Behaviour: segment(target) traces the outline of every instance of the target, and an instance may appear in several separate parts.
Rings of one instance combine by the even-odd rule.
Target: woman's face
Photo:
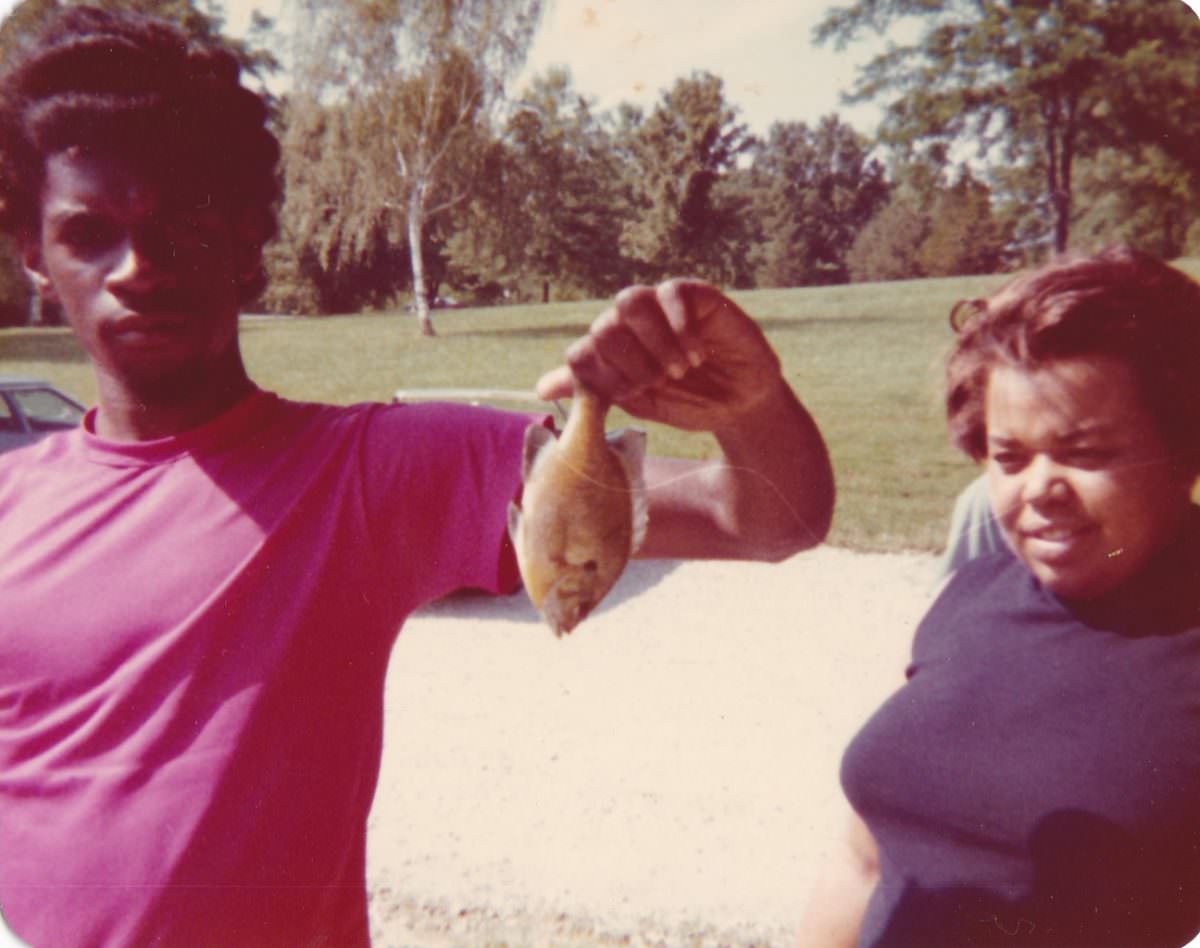
[[[985,403],[988,446],[987,464],[991,505],[1009,545],[1046,588],[1065,599],[1086,599],[1104,595],[1134,575],[1177,532],[1190,501],[1190,481],[1171,463],[1167,447],[1140,399],[1131,369],[1117,357],[1099,356],[1061,359],[1031,371],[1001,364],[990,371]]]

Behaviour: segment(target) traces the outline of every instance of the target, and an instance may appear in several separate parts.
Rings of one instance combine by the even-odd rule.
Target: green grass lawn
[[[782,357],[788,378],[815,416],[830,446],[838,481],[839,499],[831,543],[860,550],[935,550],[942,546],[953,496],[974,476],[974,467],[948,447],[940,402],[941,359],[952,337],[946,317],[956,299],[989,293],[1006,278],[984,277],[853,285],[825,288],[753,291],[734,295],[740,305],[757,318]],[[413,316],[399,312],[356,316],[243,321],[242,340],[249,370],[260,385],[291,397],[340,403],[389,399],[397,388],[454,386],[529,389],[542,372],[557,365],[567,344],[582,332],[605,304],[596,301],[436,312],[437,338],[424,340],[415,334]],[[49,329],[0,329],[0,373],[45,377],[86,402],[96,394],[87,364],[67,330]],[[653,453],[691,457],[711,457],[716,447],[710,438],[650,425],[650,448]],[[625,419],[613,415],[609,423],[618,427]]]

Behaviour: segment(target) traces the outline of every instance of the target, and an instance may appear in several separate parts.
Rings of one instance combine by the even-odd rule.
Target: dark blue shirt
[[[847,795],[874,835],[879,848],[882,874],[865,916],[860,944],[932,946],[1181,946],[1200,929],[1200,535],[1194,516],[1179,541],[1115,594],[1082,607],[1068,605],[1043,589],[1023,565],[1007,553],[983,557],[960,568],[917,629],[907,683],[884,704],[851,743],[843,760],[842,779]]]

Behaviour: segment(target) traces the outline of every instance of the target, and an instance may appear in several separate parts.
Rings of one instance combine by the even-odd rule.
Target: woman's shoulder
[[[950,575],[918,626],[913,645],[914,658],[967,644],[976,635],[991,637],[1004,634],[1003,628],[1034,621],[1045,621],[1049,614],[1059,612],[1054,603],[1046,600],[1032,576],[1016,557],[1005,551],[982,555],[968,561]]]

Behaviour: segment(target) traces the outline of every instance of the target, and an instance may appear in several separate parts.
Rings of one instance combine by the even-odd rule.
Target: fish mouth
[[[585,604],[578,601],[561,600],[552,595],[547,597],[542,609],[543,615],[557,636],[568,634],[589,615],[593,606],[589,603]]]
[[[598,601],[597,597],[580,595],[577,589],[563,589],[559,583],[548,591],[541,605],[541,613],[558,637],[568,634],[590,614]]]

